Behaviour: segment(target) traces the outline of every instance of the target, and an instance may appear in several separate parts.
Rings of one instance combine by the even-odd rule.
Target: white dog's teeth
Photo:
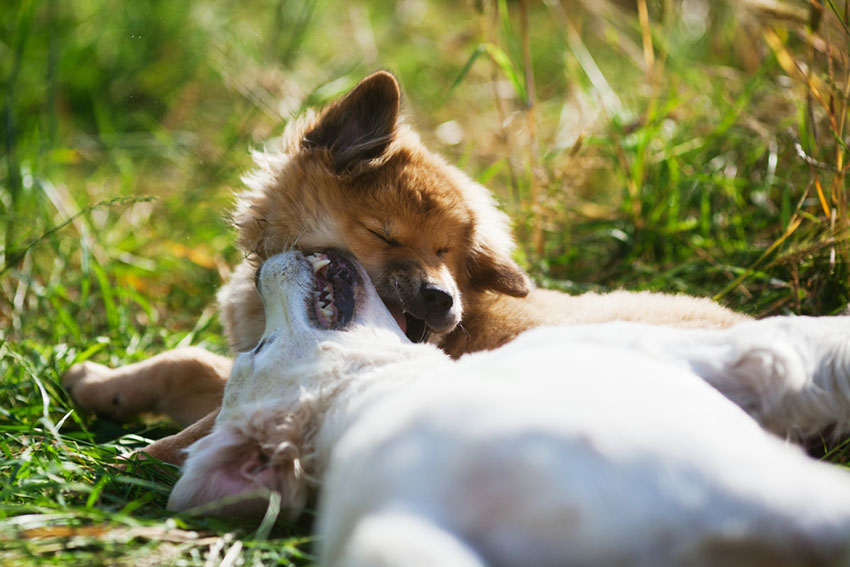
[[[329,306],[320,306],[319,310],[320,314],[325,320],[329,325],[333,320],[334,312],[332,306],[328,305]]]
[[[325,254],[318,253],[306,256],[307,260],[311,263],[314,273],[318,272],[322,268],[330,264],[331,262]]]

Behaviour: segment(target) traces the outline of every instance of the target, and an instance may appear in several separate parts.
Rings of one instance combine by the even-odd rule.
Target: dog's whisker
[[[298,249],[299,243],[303,235],[307,232],[307,227],[303,225],[295,236],[290,246],[290,249],[294,250]]]

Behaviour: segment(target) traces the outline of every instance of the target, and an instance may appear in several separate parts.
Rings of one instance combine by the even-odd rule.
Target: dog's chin
[[[426,321],[415,316],[401,308],[388,305],[386,306],[407,338],[414,343],[423,343],[444,335],[453,331],[459,322],[455,320],[451,320],[438,328],[430,326]]]
[[[426,342],[431,333],[431,329],[427,325],[424,320],[415,317],[408,313],[404,313],[405,325],[404,331],[406,336],[414,343]]]
[[[431,335],[432,331],[423,319],[415,317],[398,305],[390,303],[383,302],[401,330],[410,341],[414,343],[426,342]]]

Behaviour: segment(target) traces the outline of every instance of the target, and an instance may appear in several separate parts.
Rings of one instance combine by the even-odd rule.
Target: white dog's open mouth
[[[355,307],[355,288],[357,284],[356,268],[338,251],[331,249],[324,252],[318,252],[305,256],[312,266],[315,280],[309,308],[311,317],[321,328],[332,330],[343,329],[353,318]],[[387,307],[401,329],[412,342],[422,342],[428,337],[428,329],[424,321],[414,317],[402,309]]]
[[[316,253],[306,256],[307,260],[312,264],[314,275],[314,285],[312,293],[311,312],[312,317],[323,329],[339,329],[345,327],[353,318],[355,306],[355,288],[357,281],[357,272],[352,264],[336,251],[331,250],[324,253]]]

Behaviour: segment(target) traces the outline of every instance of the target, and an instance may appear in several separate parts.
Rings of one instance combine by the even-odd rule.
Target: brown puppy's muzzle
[[[451,292],[432,282],[424,281],[420,287],[418,295],[414,296],[408,306],[408,311],[414,316],[423,320],[430,329],[439,332],[445,331],[457,324],[452,310],[454,302]]]
[[[421,342],[427,339],[430,333],[444,333],[452,330],[460,321],[460,305],[453,292],[444,285],[427,277],[419,270],[409,264],[405,263],[387,271],[378,287],[379,294],[392,311],[404,319],[403,329],[408,337],[415,342]]]
[[[413,342],[421,342],[427,339],[430,332],[441,333],[451,331],[459,321],[458,311],[453,309],[455,302],[451,292],[432,282],[423,281],[419,287],[418,293],[410,294],[403,306],[406,323],[406,334]]]

